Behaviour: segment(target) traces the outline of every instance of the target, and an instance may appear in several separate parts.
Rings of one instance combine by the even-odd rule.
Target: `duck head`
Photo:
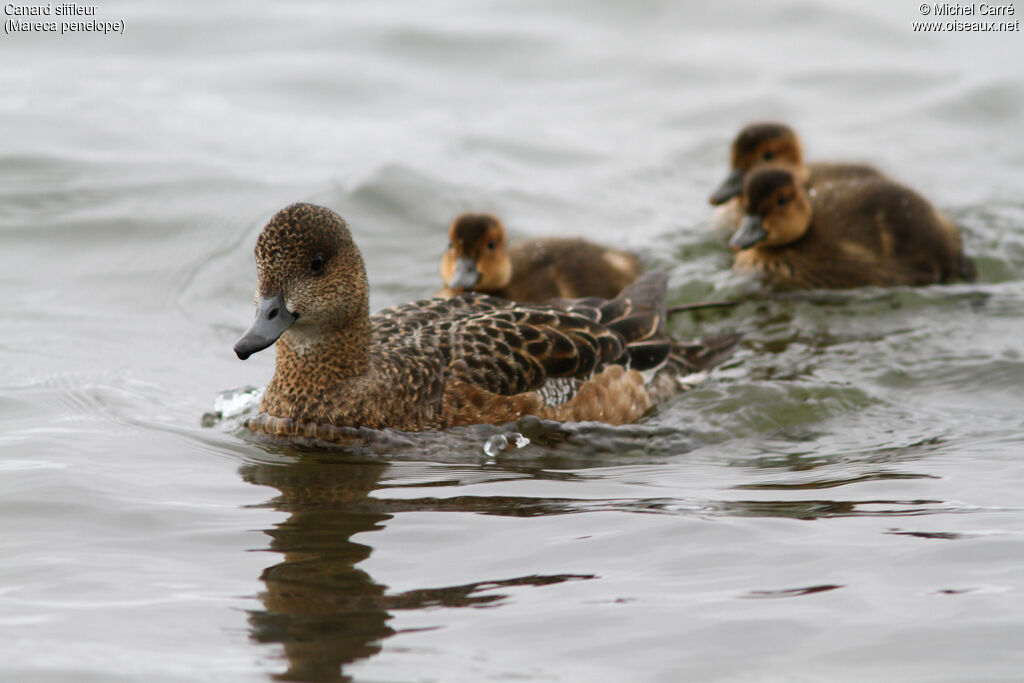
[[[786,125],[777,123],[755,123],[743,128],[732,143],[730,163],[731,170],[725,179],[711,195],[708,201],[713,205],[718,205],[740,195],[743,190],[745,177],[752,170],[766,164],[785,165],[796,169],[799,176],[805,174],[801,144],[795,132]],[[801,177],[801,182],[807,180]]]
[[[296,341],[311,341],[330,329],[341,328],[368,315],[368,296],[365,269],[361,255],[344,220],[331,210],[317,205],[299,203],[287,207],[274,215],[259,235],[255,249],[258,279],[256,319],[233,347],[241,360],[268,347],[284,335]]]
[[[506,233],[501,221],[492,215],[466,213],[455,218],[449,228],[449,246],[442,258],[440,269],[444,284],[455,293],[470,290],[483,291],[494,291],[507,286],[511,278],[511,264],[506,247]]]
[[[748,176],[744,184],[742,200],[745,217],[740,227],[731,237],[730,246],[737,251],[758,246],[765,247],[781,246],[794,242],[805,234],[811,222],[812,214],[808,199],[792,170],[779,166],[767,166],[755,170]]]

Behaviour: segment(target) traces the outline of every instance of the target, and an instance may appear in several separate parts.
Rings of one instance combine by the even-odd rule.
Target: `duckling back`
[[[807,178],[806,187],[813,188],[837,182],[842,183],[881,179],[886,179],[885,175],[875,167],[863,163],[841,162],[810,162],[806,164]]]
[[[745,185],[744,202],[749,216],[732,242],[740,249],[735,258],[736,269],[757,272],[779,288],[845,288],[870,285],[878,286],[921,285],[946,282],[973,274],[973,263],[964,255],[960,235],[950,222],[915,191],[882,178],[867,178],[854,182],[826,184],[804,191],[788,168],[768,167],[753,172]]]
[[[515,301],[540,303],[555,298],[578,298],[594,296],[605,298],[613,298],[635,280],[642,271],[640,261],[634,254],[592,243],[582,239],[569,239],[551,238],[516,242],[509,247],[509,256],[512,266],[512,277],[508,285],[495,294]]]
[[[879,285],[923,285],[949,282],[959,278],[973,279],[973,262],[964,253],[961,235],[951,222],[918,193],[908,187],[880,178],[867,177],[858,182],[822,186],[811,191],[811,203],[814,214],[813,229],[835,241],[847,252],[855,252],[858,248],[864,250],[865,278]]]

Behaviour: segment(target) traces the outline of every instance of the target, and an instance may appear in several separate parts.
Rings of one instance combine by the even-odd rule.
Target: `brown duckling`
[[[276,370],[259,406],[262,414],[246,423],[251,429],[275,435],[339,440],[353,427],[422,431],[478,423],[505,423],[529,414],[545,419],[601,421],[617,425],[638,419],[654,404],[680,391],[679,375],[709,368],[728,356],[738,337],[733,334],[687,345],[672,341],[663,331],[666,276],[648,274],[612,300],[580,300],[564,306],[525,305],[477,293],[464,293],[449,299],[428,299],[368,314],[368,287],[362,257],[345,222],[331,210],[310,204],[293,204],[274,215],[258,237],[255,249],[258,279],[256,320],[233,347],[241,360],[276,343]]]
[[[791,289],[918,285],[947,282],[958,277],[973,279],[973,262],[963,254],[961,237],[956,228],[916,192],[881,177],[805,191],[792,168],[769,166],[754,170],[746,180],[742,200],[746,218],[729,243],[736,252],[734,266],[737,270],[758,273],[778,287]]]
[[[756,123],[747,126],[741,130],[732,143],[730,158],[730,172],[709,198],[710,203],[717,206],[729,202],[715,220],[716,225],[731,231],[737,227],[742,220],[743,214],[740,200],[746,175],[755,169],[767,164],[788,166],[792,169],[800,184],[809,189],[826,183],[856,181],[872,178],[884,178],[883,174],[872,166],[852,163],[820,162],[804,163],[802,145],[796,133],[788,126],[778,123]]]
[[[591,243],[581,239],[557,238],[520,241],[507,245],[506,231],[501,221],[492,215],[468,213],[455,217],[449,228],[449,245],[441,260],[440,269],[444,285],[437,295],[446,297],[462,291],[477,291],[520,302],[539,303],[556,298],[576,298],[592,296],[611,298],[636,279],[642,270],[639,260],[634,254]]]

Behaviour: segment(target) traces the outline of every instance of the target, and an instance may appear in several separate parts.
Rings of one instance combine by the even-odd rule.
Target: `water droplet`
[[[485,454],[490,457],[495,457],[506,449],[508,445],[508,440],[506,436],[502,434],[497,434],[487,439],[483,447]]]

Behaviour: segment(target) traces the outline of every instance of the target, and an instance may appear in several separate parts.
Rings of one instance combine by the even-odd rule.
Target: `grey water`
[[[484,681],[1019,681],[1024,670],[1024,49],[1020,32],[921,32],[919,4],[792,0],[775,3],[412,1],[136,3],[103,0],[94,19],[123,22],[124,34],[19,32],[0,40],[0,681]],[[735,356],[700,385],[634,426],[514,424],[530,444],[485,452],[495,427],[387,440],[374,453],[267,447],[208,415],[227,390],[266,385],[274,368],[270,350],[240,363],[230,348],[253,314],[253,240],[270,215],[294,200],[325,204],[347,218],[367,262],[374,310],[432,294],[448,222],[460,210],[489,210],[503,216],[514,236],[579,235],[637,250],[651,266],[669,272],[672,303],[741,296],[739,307],[682,314],[672,324],[678,336],[732,328],[747,333]],[[867,160],[920,191],[956,221],[980,269],[977,283],[768,296],[735,275],[705,199],[726,171],[728,142],[743,124],[766,118],[790,122],[802,135],[809,158]]]

